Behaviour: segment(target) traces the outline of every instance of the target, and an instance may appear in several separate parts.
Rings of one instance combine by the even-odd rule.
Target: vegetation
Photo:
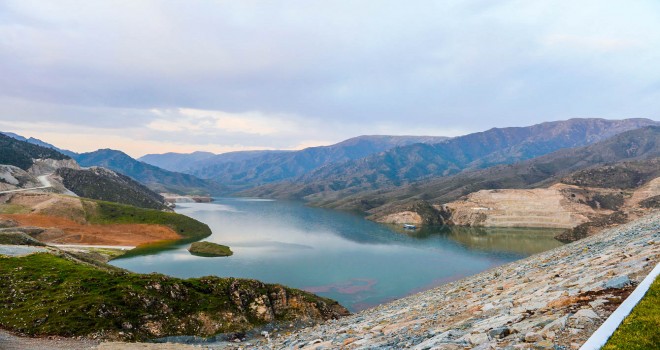
[[[484,189],[513,189],[545,187],[564,180],[572,184],[577,179],[586,179],[586,176],[571,177],[571,173],[588,169],[594,176],[588,184],[607,184],[611,171],[599,171],[599,167],[614,167],[618,169],[631,169],[630,173],[639,174],[633,182],[638,186],[642,184],[638,180],[647,181],[659,172],[660,158],[660,127],[647,127],[620,134],[611,138],[585,147],[565,149],[540,157],[510,165],[501,165],[485,169],[465,171],[452,176],[436,177],[401,186],[375,190],[361,191],[344,190],[335,192],[321,192],[314,190],[312,195],[304,197],[313,205],[346,210],[363,209],[365,203],[385,204],[367,209],[367,214],[373,214],[372,218],[398,211],[421,199],[433,204],[451,202],[467,194]],[[282,197],[304,191],[306,187],[323,187],[318,183],[293,183],[288,185],[272,186],[268,189]],[[621,202],[619,197],[600,200],[608,206],[615,207]],[[251,193],[251,195],[270,195],[267,193]]]
[[[58,160],[69,159],[71,158],[55,150],[28,143],[29,142],[20,141],[0,133],[0,164],[12,165],[25,170],[29,169],[33,164],[32,159],[54,159]]]
[[[131,205],[137,207],[164,210],[168,208],[162,196],[150,190],[150,189],[126,176],[101,168],[95,167],[95,168],[79,170],[68,168],[61,168],[57,170],[57,175],[61,177],[65,187],[82,197]]]
[[[135,340],[172,335],[189,335],[208,336],[219,333],[242,331],[272,321],[285,321],[297,319],[317,320],[335,318],[348,312],[333,301],[301,291],[255,281],[230,278],[205,277],[185,280],[157,274],[144,275],[91,265],[77,260],[73,256],[39,253],[18,258],[0,257],[0,275],[4,276],[0,288],[0,327],[29,335],[96,336],[103,338]],[[265,309],[250,306],[264,302]]]
[[[219,257],[230,256],[234,254],[229,247],[222,245],[210,242],[195,242],[191,244],[190,249],[188,249],[191,254],[199,256],[210,257]]]
[[[151,209],[138,208],[133,206],[103,201],[95,201],[84,199],[83,202],[86,212],[86,219],[89,223],[102,224],[115,224],[119,223],[134,224],[153,224],[164,225],[169,227],[189,241],[198,240],[210,236],[212,232],[208,226],[203,223],[184,215]]]
[[[103,149],[92,152],[80,154],[76,156],[76,160],[82,166],[101,166],[112,170],[130,177],[150,188],[152,190],[158,192],[168,192],[193,195],[220,194],[223,192],[223,187],[214,181],[201,179],[191,175],[165,170],[149,164],[135,160],[126,154],[120,151],[108,149]]]
[[[616,330],[603,348],[603,350],[629,350],[656,349],[660,348],[660,307],[660,277],[657,277],[644,297]]]

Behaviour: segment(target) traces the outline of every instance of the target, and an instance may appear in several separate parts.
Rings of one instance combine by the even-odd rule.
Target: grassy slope
[[[622,323],[602,349],[604,350],[627,349],[660,349],[660,276],[654,282],[644,297]]]
[[[142,275],[109,268],[102,268],[73,261],[70,257],[41,253],[18,258],[0,257],[0,275],[5,276],[0,284],[0,327],[29,335],[56,335],[69,336],[97,334],[103,337],[130,339],[135,340],[167,335],[194,335],[207,336],[220,332],[242,331],[266,322],[247,307],[257,298],[265,296],[284,295],[285,300],[297,299],[301,302],[292,307],[281,307],[275,315],[277,320],[289,320],[304,316],[307,310],[295,309],[304,304],[309,308],[316,308],[326,317],[336,316],[335,312],[342,309],[336,302],[304,292],[275,285],[264,284],[258,281],[229,278],[207,277],[182,280],[157,274]],[[235,301],[236,295],[240,296],[239,302]]]
[[[204,256],[209,257],[217,257],[230,256],[234,254],[229,247],[222,245],[210,242],[194,242],[189,249],[189,252],[194,255]]]
[[[187,240],[198,240],[210,236],[211,232],[210,228],[205,224],[196,220],[181,214],[166,212],[150,209],[145,209],[116,203],[101,201],[95,201],[84,199],[83,202],[86,208],[87,220],[89,223],[100,224],[115,224],[119,223],[136,224],[155,224],[168,226]]]

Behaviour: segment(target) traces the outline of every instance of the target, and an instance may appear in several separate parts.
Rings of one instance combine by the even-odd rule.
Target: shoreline
[[[331,322],[275,339],[272,348],[296,348],[339,347],[351,349],[367,346],[424,348],[437,346],[443,349],[461,349],[471,347],[487,349],[491,346],[499,348],[552,348],[556,345],[577,349],[623,301],[632,290],[657,264],[660,257],[660,212],[655,212],[630,223],[604,230],[593,236],[541,253],[414,295],[410,296]],[[267,349],[269,345],[262,342],[257,347]],[[604,288],[606,284],[617,288]]]
[[[594,236],[513,262],[413,295],[387,303],[338,320],[299,330],[291,334],[271,334],[269,344],[265,338],[248,340],[254,348],[299,348],[314,349],[324,347],[358,348],[368,346],[424,348],[438,346],[443,349],[462,349],[467,346],[487,349],[491,346],[518,348],[551,348],[558,345],[577,349],[614,310],[657,263],[660,256],[660,212],[655,212],[630,223],[602,231]],[[603,289],[603,285],[624,274],[632,283],[614,288]],[[205,347],[231,349],[245,348],[245,343],[231,344],[204,344]],[[187,348],[184,344],[167,344],[170,349]],[[100,347],[111,348],[115,342],[101,343]]]

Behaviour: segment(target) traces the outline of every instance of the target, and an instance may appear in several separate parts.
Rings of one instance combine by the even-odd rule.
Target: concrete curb
[[[657,276],[660,275],[660,262],[646,277],[631,294],[607,319],[592,335],[582,346],[579,350],[597,350],[606,344],[607,341],[625,318],[629,315],[635,306],[636,306],[646,293]]]

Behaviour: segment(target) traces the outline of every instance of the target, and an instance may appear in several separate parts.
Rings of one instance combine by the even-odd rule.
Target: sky
[[[120,149],[135,157],[150,153],[206,151],[220,152],[260,149],[294,149],[331,144],[357,135],[372,134],[455,136],[496,127],[520,126],[579,117],[623,118],[638,117],[660,120],[660,1],[563,0],[390,1],[386,0],[302,1],[191,1],[113,0],[59,1],[0,0],[0,130],[38,138],[78,153],[103,148]]]

